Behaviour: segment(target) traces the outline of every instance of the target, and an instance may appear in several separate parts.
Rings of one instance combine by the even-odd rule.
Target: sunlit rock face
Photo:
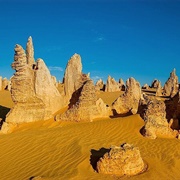
[[[119,83],[115,81],[115,79],[110,76],[108,76],[108,77],[105,88],[105,92],[111,92],[120,91],[119,84]]]
[[[67,64],[65,71],[63,82],[64,86],[64,92],[66,99],[67,105],[72,97],[73,93],[79,90],[82,86],[85,81],[89,79],[89,75],[83,74],[82,71],[82,67],[81,58],[79,54],[74,54],[70,59]]]
[[[22,46],[16,44],[15,49],[14,61],[12,64],[12,68],[16,71],[11,79],[11,93],[12,99],[15,105],[9,113],[6,118],[6,123],[12,123],[16,124],[24,122],[30,122],[40,120],[45,120],[51,118],[54,113],[63,107],[63,97],[59,93],[53,82],[52,77],[46,65],[42,59],[38,59],[35,63],[34,58],[34,51],[33,47],[32,38],[30,37],[27,43],[26,54]]]
[[[145,108],[144,114],[142,116],[145,122],[145,125],[142,131],[142,134],[146,137],[153,139],[157,138],[158,137],[176,137],[177,135],[177,131],[173,131],[170,127],[171,125],[166,118],[166,106],[164,102],[160,100],[152,99],[147,100],[147,104]]]
[[[98,163],[97,161],[97,166],[96,168],[98,173],[109,174],[122,176],[126,175],[130,176],[138,174],[144,171],[146,166],[143,161],[141,157],[140,152],[138,148],[126,143],[124,145],[123,143],[120,147],[116,146],[112,146],[109,151],[110,152],[105,153],[103,157],[99,159]]]
[[[179,89],[178,76],[176,74],[176,70],[174,69],[170,74],[170,76],[168,80],[166,82],[164,86],[164,88],[163,95],[173,97],[176,95]]]
[[[105,117],[109,116],[110,110],[105,104],[102,100],[103,99],[98,99],[96,94],[95,87],[92,80],[87,80],[84,84],[80,90],[79,96],[77,102],[64,113],[56,116],[56,121],[66,121],[85,122],[89,122],[93,121],[93,119],[100,117]]]
[[[104,90],[104,84],[102,79],[100,79],[96,82],[95,87],[96,91]]]
[[[141,88],[139,82],[135,80],[135,79],[131,77],[126,82],[126,86],[125,93],[121,95],[113,102],[113,109],[115,110],[117,114],[125,114],[129,112],[133,113],[131,114],[136,114],[138,110],[139,103],[141,96]]]

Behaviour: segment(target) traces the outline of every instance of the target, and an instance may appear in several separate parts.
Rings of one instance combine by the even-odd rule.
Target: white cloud
[[[100,79],[103,79],[103,77],[98,76],[94,76],[90,78],[95,82]]]
[[[94,41],[95,42],[100,42],[105,40],[106,39],[102,36],[97,37]]]
[[[61,71],[62,73],[63,69],[62,67],[54,66],[50,66],[48,67],[50,71]]]

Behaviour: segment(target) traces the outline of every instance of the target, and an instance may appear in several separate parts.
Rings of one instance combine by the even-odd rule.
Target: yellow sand
[[[129,117],[109,119],[109,118],[100,120],[90,123],[58,123],[51,120],[21,125],[12,134],[4,135],[0,135],[0,180],[26,180],[30,179],[34,176],[40,176],[44,179],[55,180],[112,180],[123,179],[137,180],[141,179],[146,180],[176,180],[180,179],[180,140],[174,139],[160,139],[152,140],[142,137],[139,131],[144,123],[138,114]],[[139,147],[143,159],[148,165],[148,169],[145,173],[132,177],[127,177],[119,178],[115,176],[98,174],[94,170],[91,164],[94,162],[98,155],[98,150],[102,148],[108,148],[112,145],[119,145],[125,142],[132,144]],[[3,96],[4,92],[0,93],[0,105],[4,105],[8,106],[7,102],[3,102],[3,98],[8,98]],[[9,100],[9,108],[12,104]],[[109,96],[114,94],[108,93]]]

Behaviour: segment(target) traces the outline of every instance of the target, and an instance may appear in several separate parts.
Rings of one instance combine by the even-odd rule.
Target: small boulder
[[[99,159],[99,160],[97,163],[97,172],[100,173],[107,174],[111,174],[121,176],[127,175],[130,176],[138,174],[143,172],[146,168],[146,166],[140,154],[139,148],[135,147],[132,145],[125,143],[126,144],[122,144],[120,147],[114,146],[111,147],[109,152],[105,153],[103,157]]]

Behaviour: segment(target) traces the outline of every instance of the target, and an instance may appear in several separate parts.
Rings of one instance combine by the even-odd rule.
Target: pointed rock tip
[[[28,41],[32,41],[32,36],[29,36]]]

